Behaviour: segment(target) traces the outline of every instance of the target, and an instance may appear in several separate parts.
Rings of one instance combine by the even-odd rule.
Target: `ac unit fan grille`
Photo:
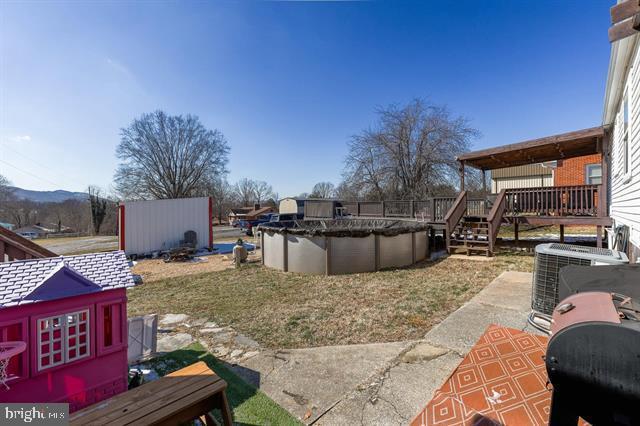
[[[558,291],[558,279],[560,268],[569,265],[578,265],[587,266],[591,265],[591,261],[587,259],[537,253],[535,258],[534,273],[534,281],[532,299],[532,309],[550,316],[559,302]],[[553,244],[557,246],[562,244]]]

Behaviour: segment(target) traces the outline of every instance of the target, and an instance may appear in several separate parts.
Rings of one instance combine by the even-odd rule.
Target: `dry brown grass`
[[[182,262],[172,262],[166,263],[161,259],[143,259],[138,261],[132,269],[132,273],[141,275],[145,283],[171,278],[181,277],[205,273],[222,271],[234,267],[231,255],[211,255],[198,257],[192,261]],[[259,252],[255,255],[252,251],[249,257],[249,261],[259,261]]]
[[[129,310],[132,315],[151,313],[185,313],[197,318],[205,317],[233,327],[270,348],[289,348],[344,344],[397,341],[422,337],[430,328],[464,303],[505,270],[531,271],[533,258],[527,255],[501,254],[493,262],[478,262],[448,258],[433,262],[424,262],[412,268],[369,273],[324,277],[280,272],[257,265],[248,265],[238,270],[232,269],[149,282],[129,291]]]

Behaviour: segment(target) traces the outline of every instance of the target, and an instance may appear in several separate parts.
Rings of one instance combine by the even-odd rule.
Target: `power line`
[[[47,166],[46,166],[31,158],[17,151],[13,148],[9,146],[5,143],[0,143],[0,145],[25,159],[32,162],[37,165],[46,170],[60,177],[69,182],[73,182],[73,184],[74,184],[78,183],[76,181],[60,174],[60,173],[54,171]]]
[[[58,183],[53,182],[49,180],[36,175],[32,173],[22,169],[3,160],[0,160],[0,162],[5,164],[10,167],[21,172],[48,183],[58,187],[62,187],[65,185],[61,185]]]

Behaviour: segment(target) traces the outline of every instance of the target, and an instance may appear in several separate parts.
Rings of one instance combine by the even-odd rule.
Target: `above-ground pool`
[[[319,220],[275,222],[260,225],[262,244],[262,260],[264,265],[278,270],[311,274],[343,274],[375,271],[381,269],[408,266],[425,259],[428,253],[428,225],[424,223],[385,219],[341,219],[337,220]]]

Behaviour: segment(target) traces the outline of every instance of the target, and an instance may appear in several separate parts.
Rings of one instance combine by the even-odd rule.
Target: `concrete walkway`
[[[236,372],[257,386],[275,401],[307,424],[344,425],[363,424],[405,425],[426,405],[433,393],[449,376],[489,324],[494,323],[533,332],[527,325],[527,316],[530,310],[531,273],[504,272],[472,299],[428,332],[423,340],[390,343],[323,347],[282,351],[263,351],[252,357],[241,361],[233,367]]]

